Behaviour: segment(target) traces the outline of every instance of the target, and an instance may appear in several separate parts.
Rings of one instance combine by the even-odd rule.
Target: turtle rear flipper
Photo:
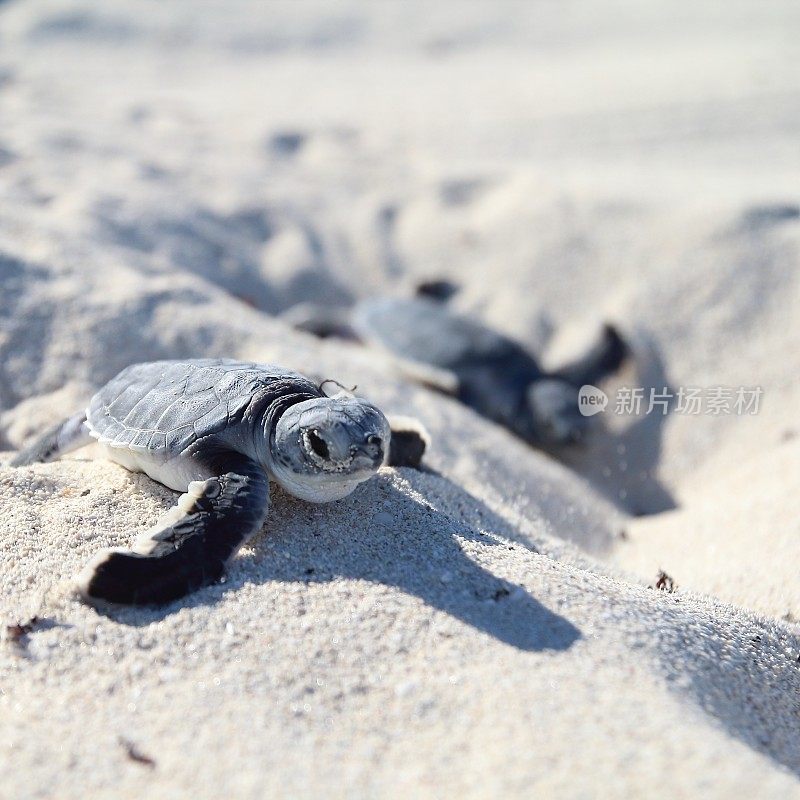
[[[422,424],[414,418],[402,416],[389,416],[388,420],[390,424],[391,436],[387,465],[393,467],[409,467],[420,470],[423,456],[430,443],[430,436]]]
[[[294,328],[323,339],[333,337],[353,341],[359,341],[359,337],[353,329],[350,323],[348,308],[330,307],[304,302],[293,306],[281,315],[281,319]]]
[[[62,455],[86,445],[93,441],[86,423],[86,412],[80,412],[53,426],[30,445],[22,450],[11,460],[10,465],[15,467],[26,466],[31,464],[49,462],[57,459]]]
[[[192,482],[173,508],[151,529],[138,538],[133,550],[112,549],[100,551],[76,578],[77,588],[83,599],[91,604],[115,603],[139,605],[162,604],[179,598],[217,580],[222,576],[226,564],[249,538],[259,531],[267,513],[269,500],[269,484],[267,476],[255,461],[241,454],[217,450],[212,462],[205,460],[209,472],[215,476],[203,481]]]
[[[600,340],[583,356],[572,363],[552,372],[550,377],[559,378],[578,388],[586,384],[597,384],[610,375],[617,371],[630,355],[630,349],[614,325],[606,323],[603,327]]]
[[[458,377],[453,371],[433,365],[397,356],[391,352],[387,351],[392,363],[397,369],[400,376],[410,381],[442,394],[456,397],[460,389],[460,382]]]

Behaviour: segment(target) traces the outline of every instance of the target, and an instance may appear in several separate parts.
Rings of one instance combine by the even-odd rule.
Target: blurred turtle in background
[[[291,308],[284,318],[297,328],[321,337],[337,336],[376,346],[392,355],[403,373],[412,380],[456,398],[482,415],[502,425],[533,446],[549,450],[583,442],[593,424],[593,418],[580,414],[578,398],[580,388],[585,384],[595,385],[618,370],[630,355],[630,349],[614,326],[605,324],[598,339],[585,354],[574,362],[552,371],[545,371],[534,356],[519,342],[451,309],[447,302],[457,291],[457,287],[444,279],[420,284],[413,298],[378,297],[361,301],[351,309],[327,308],[306,304]]]

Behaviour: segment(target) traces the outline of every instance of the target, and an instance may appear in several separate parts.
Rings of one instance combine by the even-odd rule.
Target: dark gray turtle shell
[[[183,452],[200,438],[254,422],[253,404],[261,408],[286,396],[317,397],[323,396],[317,386],[302,375],[277,366],[224,359],[204,359],[200,360],[166,361],[137,364],[126,368],[94,395],[87,411],[87,421],[94,435],[104,444],[169,458]]]
[[[353,324],[358,334],[365,339],[378,343],[404,358],[458,372],[462,369],[468,370],[478,365],[492,365],[508,374],[524,373],[528,382],[540,376],[541,371],[535,359],[517,342],[467,317],[454,313],[445,304],[424,298],[377,298],[362,301],[353,312]]]

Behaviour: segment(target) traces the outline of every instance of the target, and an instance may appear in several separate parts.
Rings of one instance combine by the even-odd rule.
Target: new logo
[[[588,417],[604,411],[608,403],[608,396],[600,389],[592,385],[586,384],[579,389],[578,400],[579,412],[584,416]]]

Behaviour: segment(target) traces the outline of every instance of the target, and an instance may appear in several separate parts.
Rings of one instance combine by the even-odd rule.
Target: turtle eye
[[[317,430],[312,430],[307,433],[309,443],[314,453],[323,459],[329,459],[329,449],[327,444]]]

